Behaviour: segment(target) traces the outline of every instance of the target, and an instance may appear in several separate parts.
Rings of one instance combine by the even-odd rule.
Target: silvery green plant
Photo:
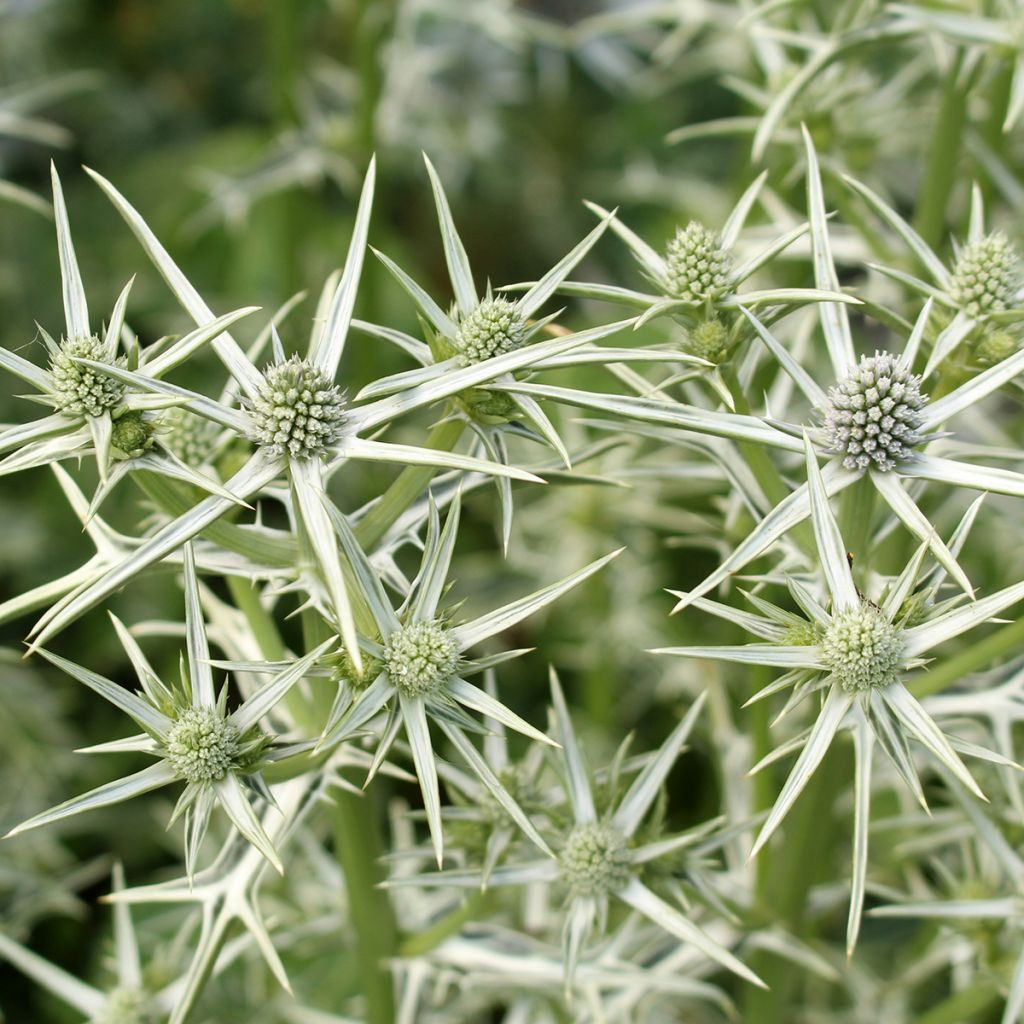
[[[0,908],[0,958],[92,1024],[157,1024],[230,1019],[324,1023],[705,1021],[1024,1021],[1020,732],[1024,711],[1019,544],[1022,267],[1012,207],[1012,132],[1024,103],[1011,7],[959,14],[912,4],[747,4],[740,24],[717,4],[625,10],[615,2],[577,32],[545,32],[501,3],[473,8],[493,43],[503,38],[576,57],[603,82],[625,82],[631,61],[649,59],[648,89],[669,89],[669,55],[691,47],[754,112],[674,133],[676,143],[737,132],[753,137],[753,166],[718,193],[721,218],[683,197],[646,228],[613,181],[588,207],[599,222],[526,283],[493,286],[471,258],[472,203],[452,189],[453,149],[440,146],[417,195],[441,229],[436,264],[406,270],[394,236],[375,238],[376,159],[367,163],[340,267],[318,286],[311,316],[296,297],[267,317],[263,295],[222,314],[110,179],[89,171],[156,271],[194,327],[153,338],[122,288],[106,324],[95,320],[61,181],[52,171],[62,325],[21,323],[0,361],[46,413],[0,429],[0,475],[54,484],[54,515],[82,530],[80,562],[3,599],[0,621],[26,623],[33,668],[10,690],[16,702],[43,674],[130,719],[128,733],[81,747],[87,781],[70,780],[63,732],[11,714],[33,743],[5,743],[13,777],[33,781],[2,809],[12,867],[1,890],[37,892],[50,871],[55,893],[28,911]],[[113,866],[113,979],[89,963],[83,980],[33,947],[32,925],[50,912],[71,914]],[[306,158],[355,193],[365,158],[329,159],[330,125],[315,117],[300,154],[238,201],[293,183]],[[972,165],[949,169],[949,130],[979,108],[985,131],[964,131]],[[900,172],[927,130],[916,104],[940,111],[919,182]],[[393,105],[417,78],[396,44],[382,92]],[[961,107],[958,90],[995,77],[1004,87]],[[613,273],[623,245],[649,284]],[[903,73],[879,82],[890,54],[910,54]],[[146,850],[125,869],[122,831]],[[80,836],[101,856],[74,866]],[[887,138],[882,110],[912,130]],[[39,771],[41,745],[53,746],[52,771]]]

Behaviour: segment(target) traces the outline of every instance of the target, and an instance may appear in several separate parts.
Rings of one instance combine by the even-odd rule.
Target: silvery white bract
[[[0,434],[1,624],[33,617],[27,648],[1,650],[0,959],[26,981],[0,992],[0,1015],[120,1024],[478,1024],[717,1024],[740,1019],[765,1024],[1024,1024],[1023,552],[1024,312],[1021,13],[1014,4],[744,2],[553,4],[471,3],[209,5],[218,64],[205,66],[207,39],[172,69],[159,54],[196,26],[188,10],[123,20],[29,0],[0,0],[0,192],[45,216],[2,205],[0,366],[15,386]],[[51,152],[72,139],[104,173],[50,166],[53,206],[36,197]],[[57,38],[90,54],[100,75],[51,75]],[[252,63],[251,28],[263,18],[268,59]],[[106,106],[80,121],[96,85]],[[139,132],[157,108],[160,132]]]

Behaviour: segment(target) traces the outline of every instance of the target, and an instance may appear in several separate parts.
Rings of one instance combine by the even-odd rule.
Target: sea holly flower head
[[[438,770],[433,751],[430,723],[441,729],[481,782],[531,840],[547,853],[548,847],[501,782],[494,769],[477,753],[464,732],[475,727],[467,712],[475,712],[544,744],[552,742],[547,736],[503,705],[497,697],[469,682],[468,677],[485,671],[490,665],[526,652],[512,651],[495,657],[474,659],[467,654],[472,647],[514,625],[543,608],[607,564],[619,551],[601,558],[564,579],[469,622],[452,624],[452,611],[438,608],[446,587],[460,516],[460,495],[454,495],[444,525],[432,500],[420,570],[401,608],[396,611],[377,574],[344,517],[334,509],[329,510],[338,540],[366,598],[374,622],[375,636],[362,641],[365,652],[374,658],[380,672],[368,687],[358,676],[354,685],[340,685],[320,742],[321,750],[362,732],[383,713],[388,716],[378,742],[372,777],[397,738],[399,723],[404,726],[419,780],[436,859],[442,863],[443,839]]]
[[[891,622],[879,608],[863,599],[859,605],[834,614],[820,638],[821,661],[829,668],[834,679],[846,692],[857,692],[887,687],[897,682],[903,659],[903,641],[900,629]]]
[[[255,395],[246,404],[252,424],[250,438],[275,456],[302,459],[321,457],[340,439],[345,416],[345,400],[341,388],[332,382],[321,369],[295,354],[286,360],[267,367]]]
[[[730,288],[729,276],[734,260],[733,254],[722,246],[721,237],[694,219],[684,228],[679,228],[667,247],[664,259],[664,279],[670,295],[690,303],[713,303],[727,294]]]
[[[259,772],[273,757],[274,738],[264,731],[260,723],[336,642],[333,636],[303,658],[284,664],[267,684],[229,713],[227,709],[227,687],[215,693],[210,655],[201,608],[194,558],[190,544],[184,548],[185,622],[188,656],[180,686],[166,685],[156,674],[132,636],[116,618],[113,622],[143,690],[137,694],[48,651],[40,651],[46,659],[123,710],[144,730],[141,735],[112,744],[114,750],[142,752],[158,759],[153,766],[70,800],[32,818],[12,830],[11,835],[54,822],[91,809],[110,805],[180,780],[186,784],[171,821],[184,814],[186,826],[186,867],[191,874],[215,802],[221,805],[240,834],[280,871],[280,860],[250,801],[271,799]],[[91,750],[107,751],[108,744]]]
[[[1016,301],[1022,287],[1022,268],[1019,254],[1004,232],[996,231],[966,245],[961,249],[952,270],[949,291],[954,301],[972,317],[979,318],[987,314],[1006,310]]]
[[[923,789],[907,743],[913,738],[967,790],[983,800],[984,796],[949,738],[907,687],[906,674],[926,664],[924,657],[932,648],[967,631],[1024,598],[1024,584],[1019,583],[965,605],[964,594],[936,603],[945,568],[918,590],[924,559],[932,545],[927,540],[875,604],[855,586],[849,559],[811,443],[805,435],[805,456],[815,545],[827,600],[791,578],[785,581],[807,619],[808,628],[794,635],[792,614],[753,594],[750,599],[760,614],[752,615],[702,598],[679,594],[682,605],[691,605],[742,625],[763,641],[736,647],[664,647],[655,653],[782,669],[783,675],[751,698],[751,703],[792,687],[787,713],[815,694],[824,698],[812,727],[799,746],[800,754],[752,849],[756,855],[779,827],[841,730],[852,732],[859,779],[855,812],[857,834],[866,836],[871,794],[870,780],[872,747],[877,742],[919,802],[926,807]],[[863,904],[867,841],[855,844],[853,881],[847,939],[851,952],[858,937]],[[977,502],[966,514],[948,548],[956,552],[963,543],[977,510]],[[972,747],[967,752],[998,761],[1000,755]],[[758,767],[775,760],[769,755]]]
[[[122,367],[128,365],[125,356],[116,356],[112,359],[97,335],[65,337],[51,355],[49,371],[54,395],[54,407],[65,415],[79,418],[100,416],[115,409],[122,401],[127,387],[122,382],[80,363],[81,358]]]
[[[161,416],[161,426],[164,432],[160,442],[164,447],[187,465],[199,467],[210,464],[217,453],[223,429],[216,423],[179,406],[170,408]]]
[[[914,457],[913,449],[925,439],[921,431],[923,419],[921,412],[928,398],[921,394],[920,377],[913,374],[899,358],[890,353],[876,352],[873,357],[862,356],[859,364],[828,391],[828,406],[822,413],[828,451],[842,456],[842,464],[847,470],[865,469],[872,465],[884,472]]]
[[[137,458],[154,447],[156,434],[161,425],[140,412],[126,410],[113,420],[111,430],[111,447],[116,450],[114,454],[129,458]]]
[[[1024,285],[1024,269],[1019,252],[1003,231],[986,232],[984,202],[978,185],[973,186],[967,237],[961,245],[954,245],[955,257],[951,268],[884,199],[860,181],[847,177],[846,182],[901,239],[925,271],[927,280],[904,271],[873,264],[873,268],[935,301],[942,308],[937,320],[939,329],[933,337],[924,372],[925,378],[963,346],[982,363],[1008,357],[1018,347],[1015,342],[1017,325],[1024,320],[1024,309],[1021,302]]]
[[[586,822],[575,827],[566,838],[558,854],[561,877],[574,896],[606,896],[622,889],[628,884],[631,876],[627,838],[620,831],[605,823]]]
[[[530,332],[525,318],[515,303],[499,296],[486,298],[459,319],[453,345],[459,362],[463,365],[468,365],[515,351],[527,341]]]
[[[455,675],[459,665],[458,643],[451,630],[436,620],[413,622],[398,629],[389,636],[383,646],[383,667],[401,693],[410,697],[431,695],[437,692]]]
[[[723,967],[755,985],[763,984],[756,974],[669,901],[657,894],[644,879],[655,874],[656,863],[682,857],[717,826],[715,821],[675,836],[648,835],[647,823],[667,777],[695,723],[705,700],[703,696],[690,707],[660,748],[638,762],[642,767],[627,786],[610,785],[607,776],[599,784],[589,769],[571,723],[561,686],[552,668],[551,685],[555,730],[560,746],[549,750],[565,799],[550,793],[545,801],[550,811],[558,807],[559,813],[550,814],[545,830],[552,842],[544,860],[536,860],[532,848],[515,847],[497,867],[487,863],[479,870],[451,870],[428,874],[394,876],[388,883],[392,887],[495,887],[542,884],[554,885],[566,895],[562,936],[562,968],[567,992],[572,988],[578,967],[596,937],[609,942],[608,925],[611,900],[619,901],[664,932],[691,945]],[[560,813],[563,803],[570,813]],[[609,774],[618,777],[617,767]]]

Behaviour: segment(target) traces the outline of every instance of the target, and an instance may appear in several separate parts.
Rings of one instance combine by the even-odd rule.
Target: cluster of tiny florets
[[[849,469],[865,469],[872,466],[885,472],[913,457],[913,448],[923,440],[920,430],[922,419],[921,411],[928,400],[920,391],[920,380],[893,354],[876,352],[874,357],[862,357],[860,363],[829,390],[823,425],[829,451],[843,456],[843,466]]]
[[[729,291],[729,274],[732,263],[731,253],[721,247],[719,236],[696,221],[691,221],[685,229],[678,229],[675,236],[668,244],[665,257],[665,283],[671,296],[690,302],[700,302],[719,298]]]
[[[692,328],[685,330],[681,346],[689,354],[716,364],[720,362],[728,351],[729,335],[728,329],[717,317],[702,322]]]
[[[459,321],[454,342],[461,363],[469,365],[516,350],[525,342],[527,333],[527,322],[515,304],[501,297],[485,300]]]
[[[631,869],[625,836],[607,824],[589,823],[576,827],[567,838],[558,856],[562,879],[576,895],[593,896],[614,892],[623,888],[631,879]]]
[[[209,707],[190,707],[180,713],[166,740],[166,758],[179,776],[191,783],[219,782],[234,767],[240,751],[240,736],[236,728]]]
[[[886,686],[898,681],[904,647],[901,629],[894,625],[879,609],[866,602],[857,607],[837,613],[827,627],[820,641],[821,658],[843,689],[849,692],[863,691]]]
[[[322,371],[307,361],[293,355],[285,362],[267,367],[258,394],[248,402],[252,428],[251,437],[254,442],[271,450],[274,454],[306,459],[324,454],[327,448],[339,439],[344,418],[345,398],[340,388],[332,383]]]
[[[90,1021],[90,1024],[155,1024],[157,1013],[150,996],[142,989],[125,987],[116,989],[109,994],[100,1013]]]
[[[1013,304],[1022,284],[1020,259],[1014,246],[1002,232],[996,232],[963,247],[954,267],[949,290],[950,295],[959,306],[972,317],[982,317],[987,314],[1006,310]]]
[[[218,425],[183,408],[177,407],[167,411],[160,422],[164,432],[161,441],[162,445],[189,466],[197,467],[210,463],[216,451],[221,429]]]
[[[391,681],[406,696],[424,696],[436,691],[454,675],[459,661],[458,647],[452,632],[436,621],[411,623],[392,633],[384,644],[384,665]]]
[[[98,417],[120,404],[125,392],[125,384],[79,363],[74,359],[86,359],[110,363],[105,354],[99,338],[95,336],[82,336],[63,340],[58,351],[52,356],[49,369],[58,411],[68,415]],[[121,367],[126,365],[125,357],[119,357],[111,364]]]
[[[111,445],[125,456],[133,457],[140,455],[153,446],[154,425],[140,413],[135,411],[127,411],[112,422]]]

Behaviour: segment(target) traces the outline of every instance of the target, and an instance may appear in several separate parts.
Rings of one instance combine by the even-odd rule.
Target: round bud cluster
[[[526,341],[527,329],[526,321],[514,303],[500,297],[485,300],[478,305],[459,322],[454,342],[460,362],[465,366],[517,350]]]
[[[112,422],[111,443],[113,447],[126,456],[135,457],[142,454],[153,445],[154,426],[140,413],[135,411],[127,411]]]
[[[139,988],[124,987],[113,990],[108,996],[99,1014],[89,1024],[155,1024],[158,1017],[157,1012],[149,995]]]
[[[173,407],[164,414],[160,423],[165,432],[161,439],[162,445],[186,464],[193,467],[206,465],[211,462],[216,451],[221,429],[217,424],[193,413],[182,407]]]
[[[902,632],[878,609],[865,601],[860,606],[837,613],[827,627],[820,641],[821,658],[843,689],[849,692],[863,691],[886,686],[898,681],[904,647]]]
[[[1003,232],[996,232],[963,247],[954,267],[949,289],[950,296],[971,317],[980,318],[990,313],[1004,311],[1013,304],[1022,284],[1020,259],[1015,248]]]
[[[213,709],[205,707],[190,707],[180,713],[166,740],[166,758],[179,776],[191,783],[219,782],[235,764],[240,751],[240,737],[237,729]]]
[[[909,371],[899,358],[888,353],[877,353],[872,357],[862,357],[859,365],[829,389],[823,424],[829,451],[843,456],[842,465],[848,469],[865,469],[871,466],[883,471],[891,470],[899,463],[913,459],[913,448],[923,440],[921,411],[928,400],[920,391],[920,378]]]
[[[63,340],[57,352],[51,357],[50,374],[58,411],[74,416],[88,416],[99,417],[120,403],[125,393],[124,384],[91,368],[77,363],[74,359],[86,359],[110,363],[97,336],[82,336]],[[111,364],[120,367],[127,365],[124,357],[119,357]]]
[[[576,827],[570,834],[560,852],[558,859],[562,878],[576,895],[591,896],[606,894],[622,889],[631,880],[631,868],[625,836],[612,827],[597,823],[589,823]]]
[[[436,621],[416,622],[402,627],[390,635],[384,645],[384,665],[391,681],[404,695],[411,697],[430,695],[444,685],[455,673],[459,660],[458,646],[452,633]]]
[[[728,328],[717,318],[701,321],[696,327],[685,331],[682,346],[687,353],[715,364],[719,363],[728,352]]]
[[[263,381],[255,398],[249,401],[249,413],[252,424],[251,438],[255,443],[268,448],[276,455],[287,455],[301,460],[323,455],[327,448],[339,439],[344,418],[344,397],[340,388],[333,384],[322,371],[307,361],[294,355],[286,361],[266,368]]]
[[[719,237],[697,221],[691,221],[685,229],[678,229],[675,236],[668,244],[665,259],[665,283],[670,294],[677,298],[696,303],[719,298],[729,291],[729,274],[732,263],[731,253],[722,248]]]

